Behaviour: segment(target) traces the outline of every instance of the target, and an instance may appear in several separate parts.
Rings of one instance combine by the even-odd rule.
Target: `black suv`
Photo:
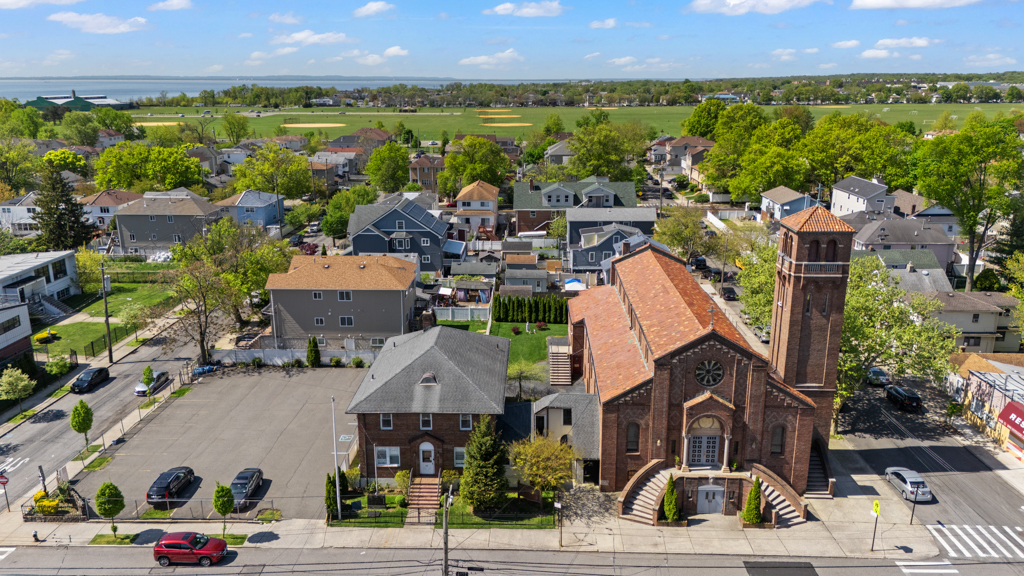
[[[885,395],[887,399],[895,404],[899,409],[911,411],[920,411],[922,404],[921,399],[917,393],[911,390],[892,385],[885,387]]]
[[[173,468],[159,475],[147,492],[147,503],[151,505],[164,504],[169,505],[169,500],[175,498],[194,481],[194,471],[188,467],[183,466]]]
[[[261,469],[257,468],[246,468],[237,474],[230,484],[230,488],[234,498],[236,510],[240,510],[249,504],[250,498],[262,484],[263,478],[263,473]]]
[[[738,295],[734,288],[730,287],[724,287],[721,291],[721,296],[724,300],[729,301],[735,301],[738,299]]]
[[[82,393],[89,392],[98,385],[106,381],[109,377],[109,372],[107,368],[99,367],[101,368],[91,368],[84,371],[71,383],[70,388],[73,393]]]

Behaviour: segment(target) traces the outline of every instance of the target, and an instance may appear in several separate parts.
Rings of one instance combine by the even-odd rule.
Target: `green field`
[[[107,297],[107,305],[111,316],[116,317],[123,306],[130,302],[140,302],[145,306],[154,306],[166,300],[172,296],[168,284],[155,283],[151,284],[131,283],[111,283],[111,291]],[[84,309],[85,312],[94,317],[102,317],[104,313],[104,301],[100,299]]]
[[[547,337],[567,337],[568,328],[567,324],[549,324],[547,328],[530,334],[521,333],[515,336],[510,330],[514,325],[525,331],[526,323],[516,323],[492,322],[491,335],[503,337],[511,340],[509,358],[510,362],[520,359],[525,359],[532,363],[547,361]],[[535,329],[535,323],[531,323],[531,331]]]
[[[345,126],[320,128],[306,127],[288,128],[289,133],[297,134],[321,129],[331,138],[351,133],[360,128],[371,127],[380,119],[388,129],[400,120],[422,140],[439,139],[442,130],[447,130],[450,136],[460,133],[483,133],[527,138],[532,131],[542,127],[545,119],[551,112],[560,115],[568,131],[572,130],[577,119],[590,111],[581,107],[539,107],[535,108],[505,108],[478,112],[476,108],[422,108],[416,113],[396,113],[393,108],[343,108],[268,110],[259,118],[251,117],[248,124],[261,137],[271,137],[274,129],[289,119],[304,123],[345,124]],[[945,110],[949,110],[961,120],[978,108],[990,117],[1000,110],[1008,114],[1012,108],[1024,108],[1021,104],[887,104],[811,106],[815,119],[837,111],[844,113],[866,112],[890,124],[912,119],[924,131]],[[694,106],[671,107],[624,107],[607,109],[613,121],[622,122],[636,119],[652,125],[661,132],[676,135],[680,134],[680,123],[692,114]],[[132,112],[139,123],[194,121],[205,108],[143,108]],[[222,136],[220,117],[226,113],[247,112],[250,108],[234,108],[216,107],[211,109],[217,118],[212,127]],[[531,126],[484,126],[485,123],[522,123]],[[479,118],[482,116],[516,116],[509,118]],[[769,114],[775,106],[764,106]],[[186,114],[184,118],[177,118],[178,113]]]

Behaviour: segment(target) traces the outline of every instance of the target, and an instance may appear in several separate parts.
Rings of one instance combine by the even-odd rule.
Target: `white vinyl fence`
[[[433,310],[436,320],[455,321],[489,320],[490,315],[490,311],[489,307],[482,307],[478,308],[474,307],[435,307]]]
[[[711,211],[707,211],[705,218],[716,228],[723,232],[727,231],[728,227],[717,217],[713,215]]]
[[[264,364],[280,366],[285,362],[289,362],[299,359],[305,362],[307,350],[303,349],[228,349],[226,350],[213,350],[211,357],[214,362],[218,361],[227,364],[234,364],[240,362],[251,363],[254,358],[261,358]],[[331,357],[340,357],[346,365],[350,365],[355,356],[360,358],[367,364],[373,363],[380,352],[375,350],[331,350],[321,349],[321,360],[324,365],[329,365]]]
[[[747,217],[757,217],[760,213],[755,211],[741,210],[717,210],[717,217],[720,219],[741,219]]]

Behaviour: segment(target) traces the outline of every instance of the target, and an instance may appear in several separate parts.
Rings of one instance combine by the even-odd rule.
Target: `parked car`
[[[872,367],[868,372],[864,381],[865,384],[869,384],[877,386],[886,386],[892,384],[891,378],[880,368],[876,367]]]
[[[765,343],[770,342],[770,336],[771,330],[770,326],[758,325],[753,327],[753,332],[760,342]]]
[[[141,379],[137,384],[134,390],[134,395],[142,397],[148,396],[158,391],[171,380],[167,371],[155,371],[153,375],[154,379],[151,385],[147,386]]]
[[[198,533],[183,532],[167,533],[160,538],[153,551],[155,560],[162,566],[166,567],[173,563],[197,563],[202,566],[206,567],[223,559],[226,554],[227,545],[225,540],[206,536]]]
[[[704,229],[704,233],[706,237],[713,237],[717,236],[717,232],[713,230]]]
[[[702,256],[695,257],[691,257],[689,262],[692,267],[697,270],[702,270],[708,267],[707,266],[706,259]]]
[[[155,506],[159,504],[169,504],[169,500],[177,498],[183,490],[189,486],[194,480],[194,472],[190,467],[182,466],[173,468],[159,475],[147,492],[146,500],[148,504]]]
[[[102,367],[98,368],[91,368],[84,371],[70,384],[71,392],[76,393],[84,393],[90,391],[96,386],[106,381],[109,377],[109,372],[107,368]]]
[[[235,505],[235,509],[241,509],[250,503],[250,498],[262,484],[263,480],[263,471],[258,468],[246,468],[237,474],[230,484],[230,488],[234,497]]]
[[[911,411],[919,411],[922,405],[920,396],[912,390],[893,385],[885,386],[885,395],[888,400],[896,405],[899,409]]]
[[[734,288],[730,287],[724,287],[721,291],[721,296],[724,300],[729,301],[734,301],[738,299],[738,295]]]
[[[304,238],[302,234],[297,234],[292,236],[289,240],[289,244],[294,247],[298,246],[304,242]]]
[[[919,502],[930,502],[933,497],[929,488],[922,477],[916,472],[903,467],[890,467],[885,470],[886,480],[896,488],[905,500],[913,500]]]
[[[318,221],[310,224],[308,229],[309,233],[315,234],[320,232],[321,230],[321,223],[322,222]]]
[[[721,280],[721,276],[722,272],[720,268],[714,267],[706,267],[701,270],[701,277],[705,279],[714,279],[717,281]]]

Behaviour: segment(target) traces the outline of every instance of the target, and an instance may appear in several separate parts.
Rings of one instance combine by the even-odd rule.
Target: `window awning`
[[[998,421],[1019,437],[1024,438],[1024,405],[1019,402],[1009,402],[999,414]]]

